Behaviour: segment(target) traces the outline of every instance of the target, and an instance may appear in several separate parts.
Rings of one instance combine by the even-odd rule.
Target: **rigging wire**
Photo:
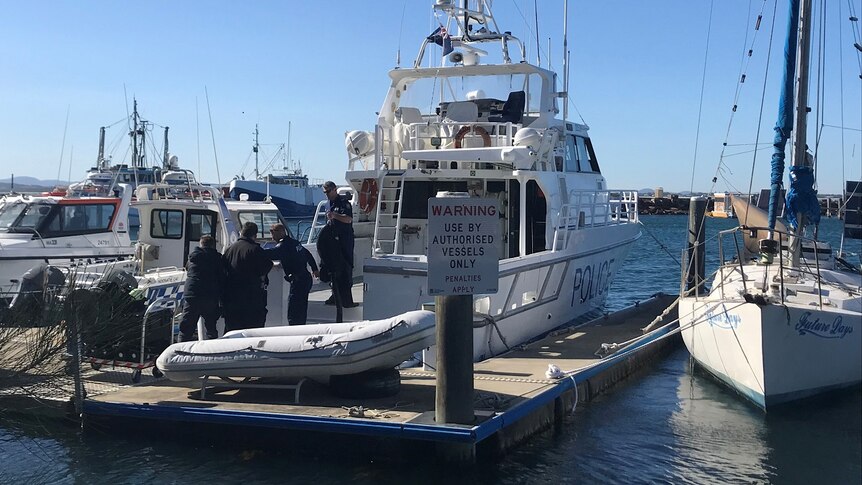
[[[63,136],[61,146],[61,151],[59,159],[58,170],[56,180],[59,181],[60,177],[65,147],[66,135],[67,135],[68,123],[70,112],[70,105],[67,105],[67,111],[65,119]]]
[[[205,85],[205,94],[207,105],[211,135],[213,150],[214,154],[214,158],[217,174],[218,184],[221,185],[221,180],[216,147],[211,112],[210,104],[208,96],[208,91]]]
[[[840,124],[843,129],[845,123],[844,102],[844,90],[843,47],[843,29],[841,26],[840,21],[842,17],[842,8],[839,3],[838,15],[839,23],[839,71],[840,107]],[[841,141],[841,159],[842,181],[846,181],[845,168],[846,164],[845,151],[845,145],[844,130],[841,129],[840,139]]]
[[[819,188],[819,182],[818,171],[819,167],[818,158],[823,126],[824,116],[825,88],[824,81],[826,69],[826,55],[825,51],[826,43],[826,22],[827,12],[825,0],[821,0],[820,6],[817,59],[817,82],[815,92],[816,105],[815,116],[815,137],[813,157],[814,161],[813,165],[815,181],[815,189]]]
[[[763,114],[765,105],[766,91],[774,36],[776,22],[777,4],[775,0],[773,11],[766,60],[766,67],[764,71],[764,75],[756,134],[757,134],[756,142],[759,143],[763,120]],[[751,194],[753,185],[757,156],[757,151],[755,151],[752,157],[751,169],[749,179],[748,194]],[[746,208],[743,224],[746,224],[750,205],[749,203]]]
[[[693,193],[693,188],[696,170],[697,154],[699,142],[700,129],[701,125],[705,85],[706,81],[706,74],[709,56],[709,50],[714,8],[714,0],[710,0],[710,4],[708,20],[708,26],[706,36],[706,46],[705,50],[702,74],[702,78],[696,128],[695,144],[693,158],[692,171],[689,191]]]
[[[531,34],[535,35],[538,40],[538,25],[535,31],[534,31],[533,27],[526,17],[526,16],[517,3],[516,0],[510,0],[515,9],[521,17],[525,25]],[[542,50],[541,46],[537,39],[537,58],[539,55],[539,51],[543,51]],[[547,54],[543,52],[546,58],[551,59]]]
[[[729,118],[722,149],[716,171],[713,177],[710,192],[713,192],[719,177],[723,173],[722,168],[724,161],[726,149],[735,118],[736,113],[743,86],[747,77],[753,56],[754,48],[757,43],[758,35],[767,3],[764,0],[754,23],[754,33],[749,44],[749,31],[747,26],[745,30],[745,36],[742,55],[740,61],[740,69],[738,75],[738,81],[734,95],[730,118]],[[749,7],[748,12],[751,13],[751,2],[749,2]],[[723,179],[725,183],[729,183],[728,179]]]

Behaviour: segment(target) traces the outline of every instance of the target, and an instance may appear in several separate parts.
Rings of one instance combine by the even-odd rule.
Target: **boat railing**
[[[777,276],[781,303],[785,304],[787,270],[791,270],[798,275],[808,275],[813,277],[817,283],[818,303],[818,308],[823,308],[823,299],[821,269],[825,269],[820,265],[831,259],[831,248],[817,239],[780,230],[774,228],[773,233],[778,239],[778,267]],[[750,237],[755,237],[760,232],[770,231],[767,227],[747,226],[740,226],[734,228],[721,231],[717,234],[719,262],[719,281],[723,283],[726,279],[728,272],[739,272],[744,295],[749,294],[748,283],[753,278],[747,278],[745,267],[746,262],[753,260],[755,255],[746,245],[744,239],[747,232]],[[805,247],[810,245],[814,256],[800,258],[800,264],[797,268],[789,265],[785,257],[785,251],[794,243],[793,238],[796,238],[803,254],[807,252]],[[729,260],[725,258],[724,238],[732,235],[734,259]],[[759,265],[767,266],[775,264],[773,257],[761,255]],[[719,284],[720,298],[725,299],[724,284]],[[764,281],[762,291],[766,291],[766,286],[776,281],[774,277],[772,281]],[[824,249],[828,251],[826,259],[820,257]],[[744,238],[740,245],[740,236]]]
[[[221,198],[221,193],[219,189],[212,187],[188,183],[186,184],[150,184],[139,186],[136,192],[138,201],[151,200],[151,201],[166,200],[190,200],[196,202],[211,202]]]
[[[637,202],[638,198],[637,191],[593,191],[571,190],[568,195],[569,203],[562,205],[556,216],[556,221],[554,231],[553,250],[565,249],[569,240],[570,231],[593,227],[621,224],[638,223],[638,217]]]
[[[402,143],[402,150],[417,150],[443,148],[460,148],[455,145],[469,139],[481,139],[483,145],[487,147],[505,147],[512,146],[513,136],[518,126],[510,122],[491,122],[487,121],[463,122],[445,120],[437,122],[419,122],[406,125],[407,136]]]
[[[402,152],[409,150],[434,150],[457,149],[456,145],[463,143],[472,147],[496,148],[513,146],[513,138],[520,125],[509,122],[498,122],[480,121],[472,122],[438,121],[434,120],[406,124],[398,123],[393,126],[375,126],[373,156],[354,155],[349,160],[349,170],[381,171],[387,169],[408,169],[410,161],[402,159]],[[472,162],[458,162],[454,168],[463,168],[462,163],[476,164]],[[439,165],[436,168],[450,168]]]
[[[306,243],[311,244],[315,243],[320,232],[320,230],[327,224],[326,216],[328,200],[324,199],[316,206],[315,214],[307,233]]]

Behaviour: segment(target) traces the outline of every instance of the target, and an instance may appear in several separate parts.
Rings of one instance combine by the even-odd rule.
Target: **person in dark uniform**
[[[312,276],[307,269],[310,265],[314,277],[319,277],[318,266],[311,253],[298,241],[290,236],[282,223],[272,224],[270,230],[273,240],[278,241],[277,246],[265,250],[268,257],[273,260],[279,260],[284,272],[284,279],[290,283],[287,317],[289,325],[306,325],[309,292],[312,286]]]
[[[220,312],[219,303],[225,280],[225,276],[222,261],[222,255],[216,250],[214,237],[205,234],[199,241],[199,247],[195,248],[189,256],[186,267],[187,271],[183,294],[183,310],[180,325],[179,341],[183,342],[191,340],[197,328],[197,322],[200,317],[204,318],[207,339],[214,339],[219,337],[216,325]]]
[[[352,291],[352,282],[354,241],[352,205],[348,198],[337,193],[337,185],[331,181],[326,181],[323,186],[323,190],[329,201],[327,212],[327,225],[332,226],[341,248],[343,258],[347,265],[346,269],[337,273],[332,283],[334,288],[337,284],[344,309],[358,306],[353,302]],[[329,305],[335,305],[335,291],[325,303]]]
[[[267,275],[274,264],[256,241],[258,226],[252,222],[245,222],[240,232],[241,238],[227,248],[222,258],[226,274],[226,279],[223,297],[225,332],[241,329],[264,327],[267,311],[266,307],[267,297],[266,286],[268,282]]]

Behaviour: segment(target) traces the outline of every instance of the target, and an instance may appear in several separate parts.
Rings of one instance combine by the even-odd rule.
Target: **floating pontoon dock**
[[[477,451],[499,453],[537,432],[562,423],[563,418],[576,402],[585,402],[665,353],[678,342],[673,325],[660,326],[645,335],[641,330],[674,301],[674,297],[658,296],[640,304],[594,320],[584,325],[560,331],[543,339],[475,365],[474,374],[476,421],[474,425],[439,425],[434,422],[435,374],[419,367],[401,370],[401,391],[394,397],[378,399],[345,399],[332,396],[325,386],[307,380],[300,389],[298,404],[292,390],[232,388],[229,383],[214,384],[201,400],[201,384],[182,385],[161,379],[91,394],[84,400],[83,415],[88,422],[111,424],[111,430],[124,423],[145,423],[146,427],[174,426],[180,423],[195,423],[196,428],[213,427],[228,435],[265,429],[328,434],[327,441],[336,443],[339,438],[398,439],[406,450],[410,442],[433,443],[444,460],[474,461]],[[553,379],[545,376],[550,363],[565,371],[576,371],[563,378]],[[605,344],[623,343],[638,339],[622,347],[606,346],[610,353],[603,358],[596,353]],[[313,313],[335,310],[321,305],[317,294]],[[676,321],[675,312],[663,318],[666,322]]]

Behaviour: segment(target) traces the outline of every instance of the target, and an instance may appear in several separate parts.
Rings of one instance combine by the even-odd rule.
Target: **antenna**
[[[568,121],[568,79],[569,75],[568,64],[567,26],[568,20],[568,0],[564,0],[563,44],[563,74],[564,78],[563,83],[563,119],[564,123]]]
[[[541,68],[541,54],[539,32],[538,16],[537,5],[537,0],[534,0],[534,10],[536,33],[536,40],[537,62],[537,66]]]

